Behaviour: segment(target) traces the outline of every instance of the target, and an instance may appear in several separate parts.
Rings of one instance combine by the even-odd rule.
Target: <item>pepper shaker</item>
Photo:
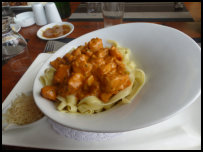
[[[62,22],[60,15],[56,6],[54,2],[48,2],[45,6],[45,11],[48,23]]]
[[[32,9],[34,14],[36,24],[39,25],[43,25],[47,24],[47,21],[43,5],[41,3],[37,3],[32,5]]]

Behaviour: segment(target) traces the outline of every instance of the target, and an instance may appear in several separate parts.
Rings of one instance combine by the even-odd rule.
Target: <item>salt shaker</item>
[[[40,3],[35,3],[37,4],[33,4],[32,7],[33,12],[35,17],[35,21],[37,25],[43,25],[47,24],[47,21],[43,5]]]
[[[56,6],[55,3],[51,2],[50,2],[46,4],[45,7],[45,11],[48,23],[61,22],[62,22],[60,15]]]

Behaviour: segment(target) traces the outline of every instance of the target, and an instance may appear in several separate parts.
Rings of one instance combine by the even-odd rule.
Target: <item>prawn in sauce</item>
[[[82,99],[88,96],[95,96],[105,103],[109,101],[112,96],[131,85],[131,81],[129,77],[129,73],[127,72],[125,67],[123,63],[123,57],[116,47],[106,48],[103,47],[102,39],[94,38],[83,46],[80,46],[74,50],[70,53],[65,54],[62,58],[59,57],[55,60],[49,63],[56,69],[53,79],[51,86],[46,86],[41,89],[41,95],[45,98],[55,101],[57,96],[65,97],[72,94],[76,96],[78,102]]]

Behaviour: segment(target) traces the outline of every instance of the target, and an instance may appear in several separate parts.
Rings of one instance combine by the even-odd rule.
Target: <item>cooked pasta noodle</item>
[[[51,67],[51,68],[46,69],[44,75],[40,77],[40,82],[41,82],[43,86],[51,85],[52,83],[53,78],[55,70],[55,69]]]
[[[117,102],[122,103],[130,103],[132,99],[140,90],[143,86],[145,82],[145,75],[144,71],[136,67],[136,65],[131,59],[130,61],[131,53],[130,49],[119,46],[117,42],[112,40],[107,41],[118,49],[123,58],[122,62],[123,62],[131,83],[130,85],[110,97],[110,98],[107,103],[101,100],[102,99],[94,95],[88,95],[82,98],[78,101],[77,100],[76,95],[72,94],[65,97],[63,96],[57,96],[56,100],[60,102],[59,103],[57,107],[57,110],[63,112],[79,113],[86,114],[92,114],[107,110],[113,107]],[[40,77],[41,83],[42,81],[43,86],[47,86],[52,85],[54,74],[56,74],[57,73],[53,67],[46,69],[44,75]],[[87,85],[92,82],[93,81],[91,81],[93,77],[90,77],[86,80],[89,81]],[[74,79],[81,76],[75,76],[73,79]],[[63,63],[63,59],[59,61]],[[56,68],[55,63],[52,63]]]
[[[75,96],[73,95],[69,95],[71,96],[66,96],[68,97],[64,98],[60,96],[57,97],[57,98],[60,102],[60,103],[57,107],[58,110],[61,111],[75,113],[77,112],[77,101]]]

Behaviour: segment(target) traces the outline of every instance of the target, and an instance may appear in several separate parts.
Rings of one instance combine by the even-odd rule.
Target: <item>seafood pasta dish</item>
[[[144,71],[137,67],[134,61],[130,59],[131,52],[130,49],[122,47],[115,41],[109,40],[110,47],[104,47],[103,44],[102,39],[98,38],[94,38],[87,42],[83,45],[77,47],[77,48],[67,52],[63,57],[58,57],[53,61],[50,62],[50,67],[45,70],[44,75],[40,77],[40,80],[43,85],[43,87],[40,92],[42,97],[54,102],[57,110],[63,112],[92,114],[104,111],[111,108],[116,105],[120,103],[130,103],[132,99],[141,89],[145,82],[145,75]]]

